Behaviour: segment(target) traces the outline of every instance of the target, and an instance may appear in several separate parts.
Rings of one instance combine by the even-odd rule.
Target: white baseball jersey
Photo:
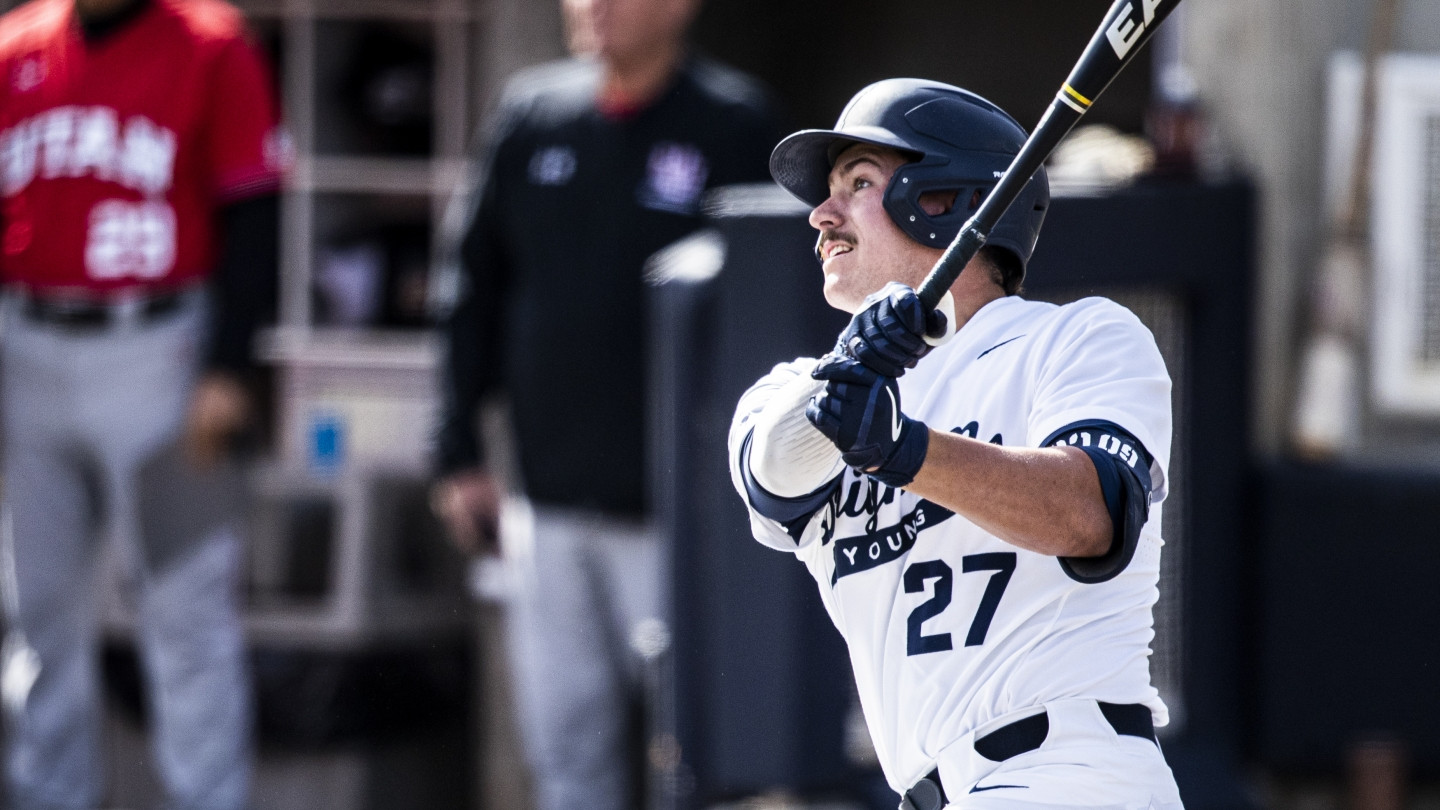
[[[1090,298],[1062,307],[1008,296],[986,305],[951,339],[899,379],[902,411],[932,427],[1003,445],[1039,447],[1076,436],[1067,427],[1098,420],[1114,423],[1135,437],[1151,455],[1152,504],[1134,556],[1120,573],[1102,582],[1083,584],[1066,573],[1059,560],[1010,545],[942,507],[847,468],[837,493],[793,534],[750,509],[755,538],[768,546],[794,552],[814,576],[829,614],[848,644],[863,711],[889,785],[901,793],[933,768],[939,752],[966,733],[996,717],[1055,699],[1078,698],[1148,705],[1158,726],[1168,722],[1167,710],[1150,681],[1148,664],[1161,549],[1160,527],[1171,435],[1170,380],[1151,333],[1129,311],[1106,299]],[[742,397],[730,432],[731,477],[744,497],[739,458],[753,418],[777,387],[814,367],[815,360],[803,359],[775,367]]]

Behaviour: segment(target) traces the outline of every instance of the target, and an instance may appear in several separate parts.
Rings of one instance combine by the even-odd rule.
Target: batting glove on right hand
[[[853,358],[831,354],[823,359],[812,373],[813,378],[828,381],[825,389],[811,399],[806,408],[806,418],[838,447],[845,463],[891,486],[902,487],[911,483],[922,465],[928,450],[928,427],[922,422],[909,418],[901,412],[898,385],[893,377],[880,375]]]
[[[883,288],[867,297],[863,307],[840,334],[835,349],[836,354],[847,354],[880,375],[896,378],[900,377],[933,347],[924,339],[927,334],[940,335],[946,331],[946,315],[937,309],[927,314],[915,291],[903,284],[891,281]]]

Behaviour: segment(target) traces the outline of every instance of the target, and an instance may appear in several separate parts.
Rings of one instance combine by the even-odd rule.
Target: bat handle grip
[[[986,242],[987,234],[982,231],[976,218],[972,217],[946,249],[916,292],[927,313],[933,311],[969,262]]]

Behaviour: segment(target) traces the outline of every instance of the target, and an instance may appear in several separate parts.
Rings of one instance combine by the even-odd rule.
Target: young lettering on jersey
[[[1169,378],[1151,335],[1130,312],[1104,299],[1088,299],[1062,307],[1010,297],[994,301],[899,380],[902,410],[937,430],[947,430],[986,442],[1036,447],[1063,444],[1085,449],[1116,494],[1117,539],[1110,555],[1092,560],[1059,560],[1009,545],[948,509],[849,469],[814,494],[811,513],[783,522],[765,516],[741,465],[751,422],[777,387],[814,366],[806,359],[779,365],[742,396],[731,431],[732,480],[750,507],[752,531],[761,543],[795,553],[815,578],[827,610],[848,644],[863,707],[889,782],[900,791],[927,773],[943,745],[997,716],[1053,699],[1082,696],[1110,702],[1147,704],[1160,725],[1167,711],[1149,681],[1148,658],[1159,569],[1160,527],[1170,441]]]
[[[290,152],[278,123],[271,77],[261,57],[247,40],[238,11],[214,0],[155,0],[131,22],[92,43],[75,24],[72,0],[38,0],[6,17],[0,35],[0,191],[4,230],[0,243],[0,272],[4,281],[37,288],[64,287],[99,292],[134,286],[181,286],[208,273],[214,251],[213,212],[219,204],[277,190]]]

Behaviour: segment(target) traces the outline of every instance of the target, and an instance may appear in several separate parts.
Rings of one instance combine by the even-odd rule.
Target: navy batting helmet
[[[1027,138],[1025,130],[1003,110],[977,94],[940,82],[903,78],[880,81],[864,88],[849,101],[832,130],[803,130],[786,137],[775,148],[770,159],[771,174],[780,185],[814,208],[829,198],[828,175],[839,153],[856,142],[894,148],[913,159],[896,170],[884,194],[884,208],[897,225],[915,241],[942,249],[951,242],[982,199],[995,185]],[[1051,197],[1044,167],[1038,170],[988,236],[986,245],[1005,249],[1017,258],[1022,273],[1032,253]],[[919,205],[921,194],[939,191],[957,191],[956,203],[942,215],[930,216]]]

